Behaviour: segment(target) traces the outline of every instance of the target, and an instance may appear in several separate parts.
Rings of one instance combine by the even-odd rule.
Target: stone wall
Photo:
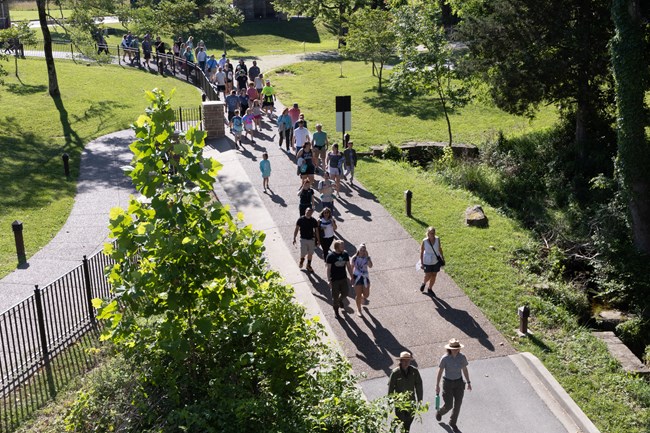
[[[204,126],[207,133],[207,139],[215,139],[225,137],[225,113],[224,108],[226,104],[222,101],[207,101],[203,103]]]

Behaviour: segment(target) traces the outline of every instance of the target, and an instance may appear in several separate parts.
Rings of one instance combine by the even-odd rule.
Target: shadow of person
[[[441,317],[466,334],[470,338],[478,340],[480,344],[490,351],[495,351],[495,347],[489,339],[488,335],[467,311],[456,309],[452,307],[442,299],[429,295],[434,303],[438,313]]]
[[[286,202],[282,197],[278,195],[269,187],[268,190],[270,192],[269,195],[272,201],[273,202],[281,206],[282,207],[287,207],[287,203]]]
[[[339,321],[349,340],[354,344],[357,349],[356,357],[367,365],[373,370],[378,371],[383,371],[388,377],[394,364],[394,360],[390,353],[385,350],[384,346],[373,341],[357,324],[353,318],[345,314],[343,319]],[[364,317],[364,323],[368,324],[367,320]]]
[[[348,210],[352,215],[358,216],[362,218],[366,221],[372,221],[371,215],[372,215],[370,211],[364,210],[358,206],[346,200],[341,196],[339,196],[340,207],[341,206]]]

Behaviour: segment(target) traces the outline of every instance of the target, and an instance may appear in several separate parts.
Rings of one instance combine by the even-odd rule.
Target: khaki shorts
[[[300,242],[300,256],[301,258],[307,255],[313,255],[315,250],[315,240],[313,239],[302,239],[301,237]]]
[[[315,156],[317,156],[322,163],[323,164],[325,163],[326,159],[327,150],[327,146],[323,146],[321,149],[316,148],[318,147],[313,147],[313,151]]]

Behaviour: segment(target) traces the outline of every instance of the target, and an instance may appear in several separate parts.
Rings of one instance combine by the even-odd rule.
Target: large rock
[[[476,205],[467,208],[465,212],[465,218],[467,226],[484,228],[488,227],[488,219],[483,210],[481,206]]]

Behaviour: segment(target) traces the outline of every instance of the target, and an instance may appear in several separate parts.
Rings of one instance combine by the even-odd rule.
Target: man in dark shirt
[[[251,82],[254,82],[256,77],[260,74],[261,70],[260,69],[257,65],[257,61],[253,60],[253,64],[248,70],[248,75]]]
[[[347,296],[349,291],[348,273],[353,279],[353,269],[350,263],[349,255],[344,249],[344,241],[337,239],[334,243],[334,250],[330,252],[326,259],[327,267],[327,275],[332,291],[333,306],[336,318],[340,318],[338,309],[341,308],[345,311],[345,307],[343,301]]]
[[[399,393],[408,393],[414,402],[418,402],[422,401],[423,395],[423,383],[418,369],[410,365],[412,358],[411,352],[406,351],[402,351],[399,359],[400,365],[392,370],[389,381],[388,394]],[[404,425],[405,432],[410,432],[410,427],[414,418],[412,411],[396,409],[395,411],[398,418]]]
[[[297,220],[293,238],[293,244],[296,245],[296,237],[299,231],[300,233],[300,256],[299,267],[302,268],[306,255],[307,257],[307,264],[306,269],[309,273],[314,271],[311,265],[312,259],[316,244],[320,241],[318,230],[318,223],[314,217],[313,219],[313,210],[310,206],[306,210],[304,215]]]
[[[227,110],[228,120],[230,122],[234,116],[236,110],[240,109],[240,100],[237,95],[235,90],[232,90],[230,95],[225,98],[225,106]]]

